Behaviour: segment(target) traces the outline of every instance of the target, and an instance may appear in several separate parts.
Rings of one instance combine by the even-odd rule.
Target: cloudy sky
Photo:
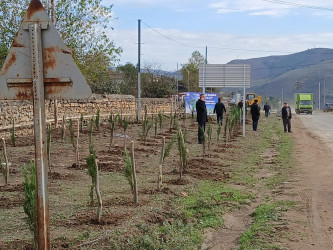
[[[279,0],[191,0],[103,0],[103,4],[114,4],[112,25],[115,30],[110,30],[109,35],[116,45],[122,47],[124,51],[121,56],[120,65],[129,62],[136,64],[137,60],[138,19],[142,19],[142,62],[166,70],[176,70],[177,62],[181,65],[187,62],[193,51],[198,50],[204,55],[206,45],[208,49],[208,63],[226,63],[234,59],[243,59],[273,55],[280,55],[293,53],[316,47],[327,48],[333,48],[333,0],[289,0],[285,1]]]

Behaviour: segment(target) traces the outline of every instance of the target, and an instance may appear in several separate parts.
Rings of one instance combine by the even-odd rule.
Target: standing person
[[[264,106],[265,115],[267,118],[270,114],[270,109],[271,109],[270,105],[266,102],[266,104]]]
[[[243,107],[243,100],[242,100],[238,103],[238,106],[241,110]]]
[[[291,109],[286,101],[284,104],[284,107],[282,109],[282,115],[284,130],[284,132],[291,132],[291,120],[292,116],[291,113]]]
[[[203,142],[203,138],[205,129],[205,125],[208,120],[207,114],[207,110],[205,102],[205,94],[200,94],[200,98],[196,103],[197,120],[198,124],[198,140],[199,144],[202,144]]]
[[[257,131],[257,128],[260,115],[260,109],[258,105],[258,100],[255,100],[253,104],[251,106],[251,112],[253,124],[253,131]]]
[[[213,112],[214,114],[216,111],[217,117],[217,124],[219,124],[220,123],[222,127],[223,117],[223,112],[226,113],[226,109],[225,106],[221,100],[221,98],[218,98],[218,102],[215,105]]]

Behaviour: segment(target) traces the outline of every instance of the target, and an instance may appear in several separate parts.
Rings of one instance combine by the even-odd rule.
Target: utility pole
[[[321,95],[320,97],[321,92],[320,89],[320,85],[321,85],[319,81],[319,97],[318,110],[320,110],[320,105],[321,107],[320,103],[321,101]]]
[[[326,81],[324,78],[324,106],[326,102]]]
[[[141,62],[141,21],[142,20],[138,19],[138,66],[137,64],[138,70],[138,121],[142,120],[141,119],[141,70],[140,66]]]
[[[177,93],[177,99],[179,95],[179,91],[178,78],[178,61],[177,64],[177,68],[176,75],[176,79]]]
[[[205,61],[203,71],[203,94],[205,94],[206,87],[205,86],[205,82],[206,78],[205,80],[206,71],[207,57],[207,47],[206,45],[205,56]]]
[[[189,70],[185,67],[183,68],[187,71],[188,75],[188,80],[187,78],[188,84],[187,82],[188,86],[187,89],[189,93],[190,89],[189,79],[190,75]]]

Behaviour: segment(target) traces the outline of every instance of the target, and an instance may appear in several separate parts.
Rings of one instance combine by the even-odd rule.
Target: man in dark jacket
[[[200,94],[200,98],[196,103],[197,120],[198,124],[198,140],[199,144],[201,144],[203,143],[203,139],[205,128],[205,124],[208,120],[207,114],[207,110],[205,102],[205,94]]]
[[[265,115],[267,118],[270,114],[270,109],[271,109],[270,105],[266,102],[266,104],[264,106]]]
[[[257,128],[260,115],[260,109],[258,105],[258,100],[255,100],[253,104],[251,106],[251,112],[253,124],[253,131],[257,131]]]
[[[286,101],[284,104],[284,107],[282,109],[282,115],[284,130],[284,132],[291,132],[291,120],[292,116],[291,113],[291,109]]]
[[[216,103],[214,108],[213,113],[216,113],[217,115],[217,124],[219,124],[220,123],[222,127],[223,117],[223,112],[226,113],[226,109],[225,106],[221,100],[221,98],[218,98],[218,102]]]

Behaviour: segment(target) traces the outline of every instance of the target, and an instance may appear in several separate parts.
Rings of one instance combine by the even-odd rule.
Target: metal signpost
[[[74,61],[68,50],[48,16],[44,8],[39,0],[32,0],[13,43],[8,55],[0,72],[0,99],[5,100],[33,100],[34,129],[35,145],[35,160],[37,188],[37,215],[38,237],[38,249],[50,249],[49,209],[48,186],[48,180],[46,146],[45,99],[50,99],[54,98],[61,99],[82,99],[87,98],[91,95],[91,91],[84,78]]]
[[[245,136],[245,112],[246,88],[250,86],[250,69],[251,71],[250,65],[246,64],[200,64],[199,67],[199,87],[203,87],[203,89],[207,87],[230,88],[243,88],[243,101],[244,99],[243,108],[243,136]]]

